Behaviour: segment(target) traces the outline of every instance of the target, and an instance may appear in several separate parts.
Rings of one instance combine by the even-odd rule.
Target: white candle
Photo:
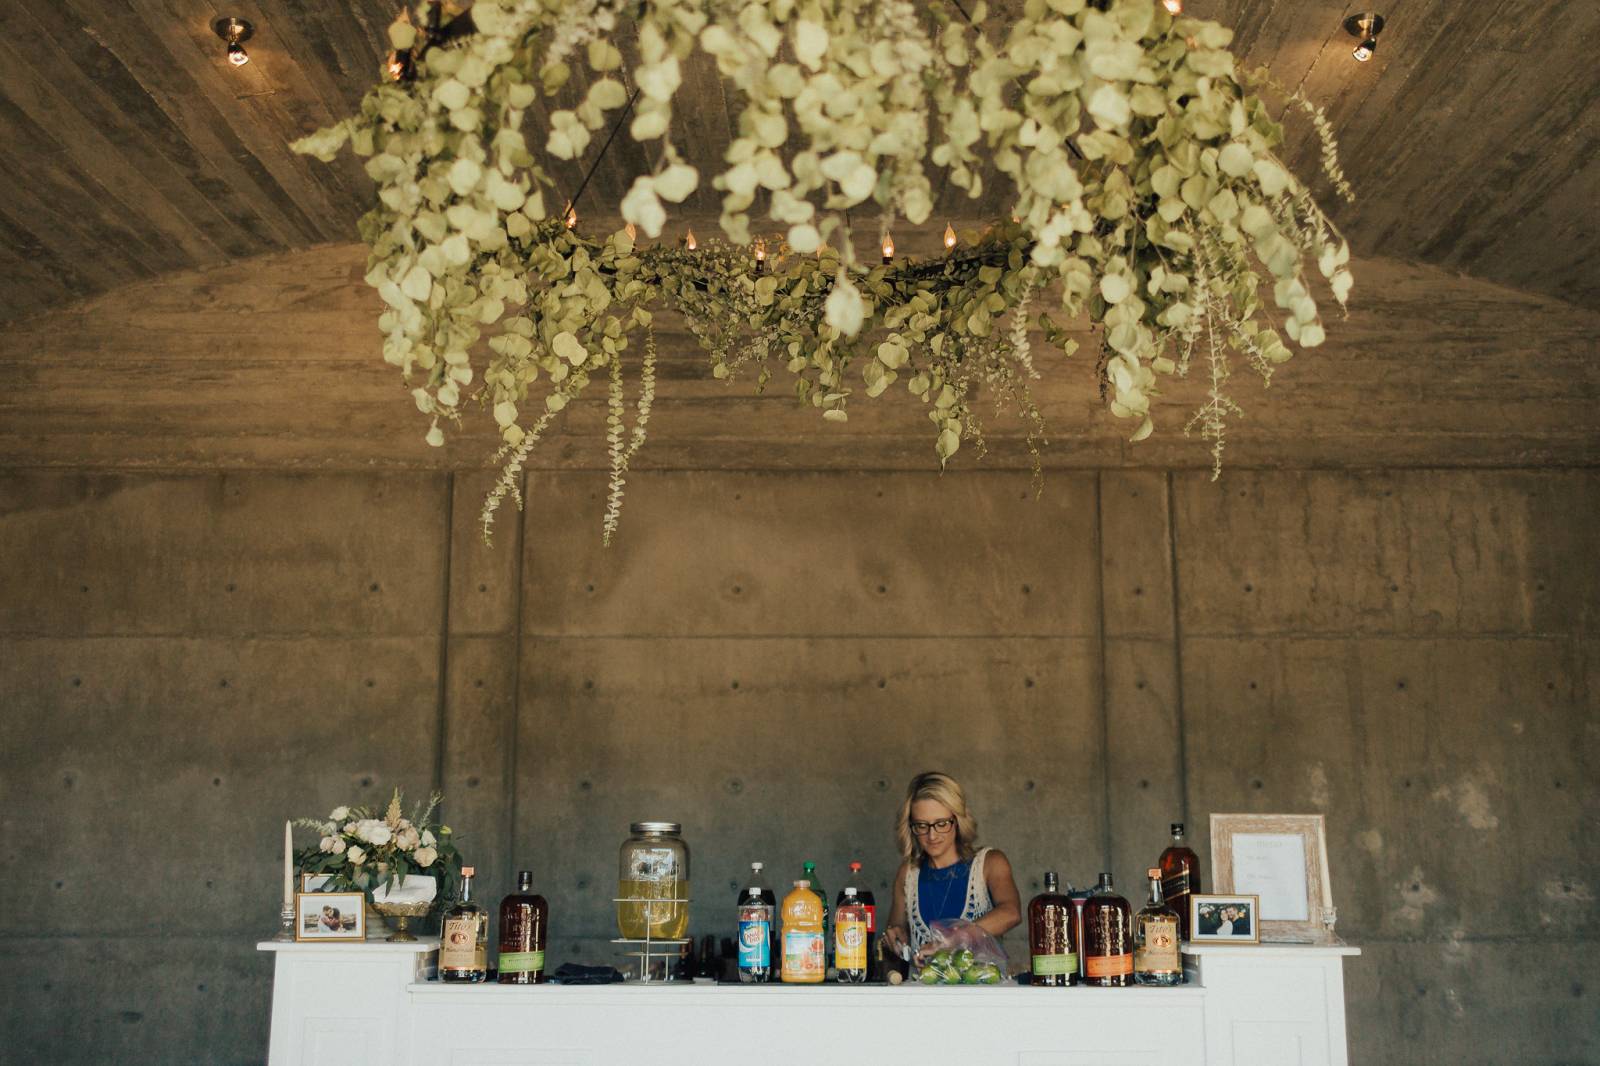
[[[283,905],[286,909],[294,907],[293,861],[292,856],[292,823],[286,820],[285,827],[283,873],[284,880],[283,891]]]

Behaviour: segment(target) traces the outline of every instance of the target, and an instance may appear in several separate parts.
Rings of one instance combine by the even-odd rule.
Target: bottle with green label
[[[520,871],[517,890],[504,898],[499,911],[499,937],[498,982],[502,984],[517,984],[528,985],[546,982],[546,949],[548,933],[548,905],[543,896],[532,893],[532,872]]]
[[[1078,984],[1078,947],[1072,906],[1069,897],[1059,892],[1057,873],[1048,871],[1044,876],[1044,891],[1029,903],[1029,929],[1032,964],[1031,983],[1036,986],[1063,987]]]

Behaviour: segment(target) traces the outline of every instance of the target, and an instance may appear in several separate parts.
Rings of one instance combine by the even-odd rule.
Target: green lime
[[[961,980],[963,984],[974,985],[980,983],[980,977],[982,972],[981,968],[971,968],[961,975]]]
[[[919,978],[920,983],[929,985],[940,983],[940,978],[939,971],[933,968],[928,968],[923,970]]]
[[[977,973],[977,984],[999,984],[1003,978],[998,966],[994,964],[985,964],[972,971]]]
[[[936,951],[930,960],[930,964],[943,966],[951,964],[951,952],[946,949]]]
[[[955,966],[959,971],[966,972],[974,965],[975,959],[973,952],[969,949],[964,948],[955,952],[951,959]]]

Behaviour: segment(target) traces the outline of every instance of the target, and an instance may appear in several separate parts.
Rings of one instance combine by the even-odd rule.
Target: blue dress
[[[960,919],[967,903],[967,891],[971,861],[960,861],[948,867],[936,869],[924,864],[919,869],[917,898],[918,908],[923,924],[931,926],[935,921]]]

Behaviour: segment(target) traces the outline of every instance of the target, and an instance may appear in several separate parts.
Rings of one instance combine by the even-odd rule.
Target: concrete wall
[[[264,1059],[270,966],[251,946],[274,922],[281,818],[442,783],[452,822],[494,897],[526,866],[552,903],[555,959],[605,957],[616,848],[633,818],[681,818],[694,851],[696,932],[722,932],[735,885],[753,857],[784,874],[813,857],[834,891],[846,860],[862,857],[881,891],[894,858],[888,825],[909,774],[940,765],[967,782],[987,840],[1009,852],[1026,895],[1048,867],[1079,883],[1108,868],[1130,890],[1179,816],[1203,839],[1210,811],[1325,811],[1341,932],[1367,950],[1347,971],[1355,1063],[1596,1063],[1600,1049],[1591,966],[1600,924],[1587,844],[1596,826],[1600,471],[1265,473],[1233,469],[1215,486],[1199,473],[1053,472],[1036,500],[1026,474],[652,473],[633,477],[618,546],[600,548],[603,474],[534,473],[528,514],[486,549],[474,533],[482,475],[134,475],[25,472],[0,475],[0,831],[8,869],[0,888],[0,1046],[18,1061],[254,1063]]]

